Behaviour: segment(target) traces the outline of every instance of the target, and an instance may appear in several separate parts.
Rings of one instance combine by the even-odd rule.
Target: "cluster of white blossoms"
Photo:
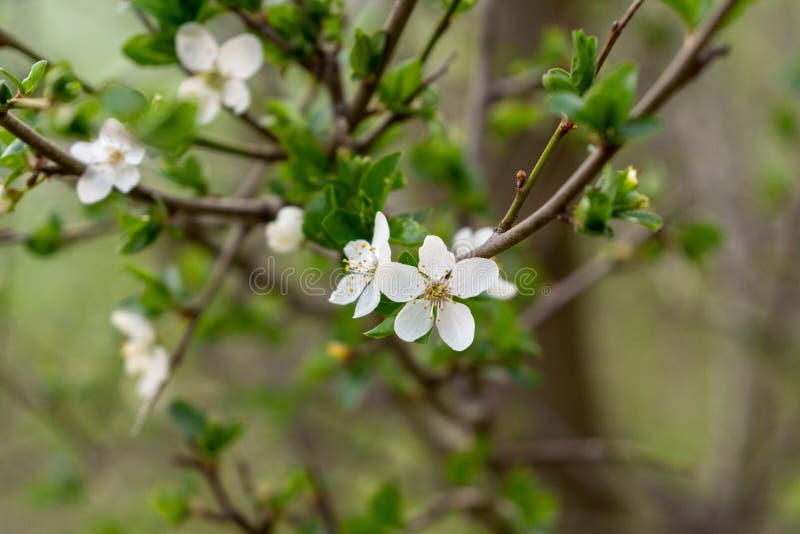
[[[395,333],[405,341],[414,341],[426,335],[435,325],[443,341],[454,350],[463,351],[471,345],[474,339],[475,323],[470,308],[454,299],[469,299],[491,290],[502,298],[513,296],[511,287],[499,287],[499,268],[493,260],[473,257],[456,262],[456,256],[439,237],[431,235],[426,237],[420,250],[418,267],[391,261],[390,232],[385,216],[379,212],[376,216],[372,243],[361,240],[350,242],[344,249],[347,273],[330,298],[330,302],[343,305],[357,301],[354,317],[361,317],[375,310],[379,304],[381,293],[392,301],[405,303],[395,319]],[[461,230],[462,239],[467,234]]]
[[[286,254],[297,251],[304,240],[303,228],[304,210],[296,206],[284,206],[278,212],[274,221],[267,224],[265,228],[265,234],[268,247],[277,254]]]
[[[125,194],[129,192],[140,182],[140,173],[138,166],[145,158],[145,147],[130,135],[119,121],[110,117],[102,126],[97,140],[90,142],[75,142],[70,149],[70,154],[87,165],[86,170],[77,182],[77,193],[80,201],[86,204],[95,203],[107,197],[114,187]]]
[[[223,104],[237,114],[243,114],[250,106],[251,98],[250,92],[245,82],[259,70],[263,63],[263,47],[259,39],[250,34],[241,34],[226,41],[220,46],[207,29],[198,23],[190,22],[180,27],[176,34],[176,53],[183,67],[192,73],[191,77],[182,82],[178,89],[178,98],[195,100],[198,104],[198,122],[202,125],[213,120]]]
[[[155,332],[150,322],[142,315],[125,310],[115,310],[111,315],[111,321],[114,327],[128,338],[122,347],[122,352],[125,362],[125,370],[127,375],[139,379],[137,385],[137,394],[144,400],[150,399],[155,395],[168,378],[170,365],[168,353],[164,347],[156,343]]]

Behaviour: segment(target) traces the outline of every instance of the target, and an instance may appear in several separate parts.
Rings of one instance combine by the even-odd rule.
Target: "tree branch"
[[[400,38],[411,15],[417,4],[417,0],[396,0],[384,27],[386,35],[386,41],[380,64],[373,75],[362,81],[350,106],[348,118],[349,132],[352,133],[363,118],[372,97],[377,88],[386,69],[393,56]]]
[[[612,24],[611,32],[598,58],[596,71],[599,72],[610,54],[616,42],[619,38],[630,21],[644,2],[644,0],[635,0],[629,7],[620,19],[616,21]]]
[[[637,118],[652,114],[674,95],[676,91],[691,80],[719,54],[706,54],[706,48],[718,30],[725,17],[739,0],[724,0],[706,23],[695,33],[687,36],[682,47],[663,73],[632,111],[631,118]],[[599,147],[588,157],[556,193],[542,206],[531,215],[504,233],[495,233],[486,243],[464,256],[492,257],[522,241],[557,217],[619,150],[619,146],[604,145]]]

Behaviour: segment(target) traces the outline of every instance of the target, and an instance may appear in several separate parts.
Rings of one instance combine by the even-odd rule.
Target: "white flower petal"
[[[130,339],[145,344],[152,343],[155,339],[155,333],[151,324],[147,318],[140,314],[126,310],[120,309],[112,312],[110,319],[113,326]]]
[[[221,95],[207,84],[203,78],[198,76],[194,76],[183,81],[179,86],[177,93],[178,98],[184,100],[191,100],[196,102],[198,106],[197,119],[198,124],[205,124],[213,120],[220,110],[221,104]]]
[[[489,287],[486,291],[487,295],[493,298],[501,300],[508,300],[516,296],[517,292],[516,285],[512,282],[505,279],[501,276],[496,283]]]
[[[474,232],[473,237],[473,244],[475,248],[479,247],[488,241],[494,233],[494,228],[490,227],[486,227],[478,229]]]
[[[363,291],[357,302],[353,318],[359,318],[368,315],[377,308],[380,302],[380,291],[375,283],[369,283]]]
[[[92,204],[101,201],[109,195],[112,189],[114,181],[114,173],[111,167],[104,165],[90,165],[79,179],[77,185],[77,193],[80,201],[85,204]]]
[[[399,338],[405,341],[411,342],[415,341],[423,336],[432,328],[434,321],[433,312],[431,303],[424,299],[416,299],[408,303],[401,309],[396,318],[394,327],[395,331]]]
[[[261,68],[264,58],[263,46],[258,38],[251,34],[244,33],[225,41],[219,50],[218,69],[225,76],[242,80],[248,79],[252,76]]]
[[[438,313],[437,321],[437,327],[439,334],[443,341],[455,351],[463,351],[471,345],[474,339],[475,325],[474,319],[469,308],[463,304],[455,302],[446,302],[442,306]]]
[[[423,277],[415,267],[395,262],[389,262],[379,266],[375,273],[375,284],[381,293],[385,295],[391,300],[397,302],[407,302],[412,300],[422,294],[425,288],[425,281]]]
[[[79,141],[73,144],[70,148],[70,154],[77,159],[87,164],[93,164],[105,162],[107,157],[106,147],[100,141],[88,142]]]
[[[454,256],[447,248],[442,239],[437,236],[430,235],[425,238],[423,245],[419,248],[419,270],[435,281],[442,278],[455,267],[455,260]]]
[[[122,348],[122,353],[124,357],[124,367],[126,375],[134,377],[139,376],[145,372],[149,366],[151,358],[150,356],[152,347],[152,344],[136,341],[127,341]]]
[[[474,297],[485,291],[497,282],[499,275],[499,270],[497,264],[492,260],[481,258],[470,258],[459,262],[452,271],[451,282],[452,294],[460,298],[469,298]]]
[[[140,172],[137,167],[130,165],[123,165],[115,169],[114,176],[114,186],[120,191],[127,194],[140,182]]]
[[[225,82],[222,93],[222,100],[224,105],[232,110],[236,114],[242,114],[249,108],[251,100],[250,92],[247,86],[243,81],[236,79],[231,79]]]
[[[145,152],[144,146],[127,131],[123,124],[114,118],[108,118],[100,129],[99,140],[106,148],[106,150],[111,149],[122,152],[125,157],[125,162],[134,165],[138,165],[143,160]]]
[[[388,223],[386,218],[382,212],[378,212],[376,213],[372,245],[375,249],[375,253],[379,262],[391,262],[391,249],[389,245],[390,232]]]
[[[329,298],[329,302],[339,305],[346,305],[355,301],[362,293],[371,280],[370,276],[359,273],[353,273],[347,275],[341,279],[336,289]]]
[[[169,356],[166,350],[160,346],[154,346],[150,361],[147,367],[137,385],[137,392],[141,398],[147,400],[152,398],[166,381],[169,376]]]
[[[181,26],[176,34],[176,53],[181,63],[185,68],[194,73],[200,73],[212,70],[220,52],[216,41],[207,29],[194,21]]]
[[[374,267],[376,258],[375,251],[367,241],[363,240],[356,240],[348,243],[343,249],[350,270],[357,271],[362,271],[370,269]]]
[[[468,227],[464,227],[455,232],[452,242],[452,251],[457,255],[466,254],[474,249],[474,245],[473,241],[474,237],[474,233],[472,229]]]

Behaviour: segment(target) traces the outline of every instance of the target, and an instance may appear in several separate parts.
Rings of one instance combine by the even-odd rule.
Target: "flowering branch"
[[[658,79],[634,108],[631,114],[631,118],[640,118],[654,113],[682,87],[697,76],[710,62],[721,54],[723,50],[716,48],[707,48],[727,15],[735,7],[739,0],[724,0],[710,17],[707,22],[694,33],[687,36],[682,47]],[[556,218],[596,175],[613,157],[621,147],[614,144],[603,144],[598,147],[579,167],[550,199],[536,211],[518,224],[507,231],[495,233],[487,242],[464,256],[492,257],[522,241]]]

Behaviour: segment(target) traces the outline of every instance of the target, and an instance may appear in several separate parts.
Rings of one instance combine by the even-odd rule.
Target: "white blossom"
[[[125,194],[129,192],[140,182],[139,164],[143,161],[145,154],[144,146],[131,136],[120,122],[113,118],[109,118],[102,127],[98,139],[91,142],[75,142],[70,149],[70,153],[88,166],[78,181],[77,191],[80,201],[86,204],[91,204],[106,198],[114,187]]]
[[[487,242],[494,232],[494,229],[490,227],[484,227],[473,231],[470,227],[464,227],[457,231],[454,236],[452,248],[453,252],[458,256],[471,252]],[[515,284],[500,275],[495,283],[486,290],[486,295],[496,299],[505,300],[513,298],[517,293],[517,289]]]
[[[390,233],[388,223],[383,213],[377,212],[375,219],[373,236],[371,244],[364,240],[358,240],[352,241],[345,246],[344,251],[346,258],[346,275],[340,281],[336,289],[329,300],[332,304],[347,305],[357,300],[354,318],[364,317],[376,309],[380,301],[380,291],[376,279],[381,273],[383,268],[391,262],[391,250],[389,244]]]
[[[303,228],[304,210],[295,206],[284,206],[278,212],[274,221],[267,224],[265,228],[265,234],[268,247],[277,254],[287,254],[298,250],[304,239]]]
[[[471,345],[474,339],[475,323],[469,307],[459,302],[455,302],[454,298],[467,299],[478,295],[496,283],[499,273],[496,262],[482,258],[471,258],[456,262],[454,254],[449,251],[442,239],[436,236],[428,236],[419,250],[419,266],[414,267],[393,262],[385,268],[379,279],[380,290],[391,300],[406,303],[395,319],[395,333],[405,341],[414,341],[425,335],[436,324],[440,336],[445,343],[456,351],[463,351]]]
[[[149,321],[142,315],[125,310],[115,310],[111,316],[111,323],[128,338],[122,347],[126,375],[138,378],[137,393],[142,399],[147,400],[153,397],[168,378],[170,365],[168,353],[164,347],[156,343],[155,331]]]
[[[214,119],[223,104],[237,114],[243,114],[250,105],[251,95],[245,81],[251,77],[261,68],[263,61],[263,48],[259,39],[250,34],[241,34],[226,41],[220,46],[204,26],[194,22],[190,22],[181,26],[176,34],[176,51],[181,64],[193,75],[181,83],[178,90],[178,98],[196,100],[198,104],[198,122],[203,125]]]

